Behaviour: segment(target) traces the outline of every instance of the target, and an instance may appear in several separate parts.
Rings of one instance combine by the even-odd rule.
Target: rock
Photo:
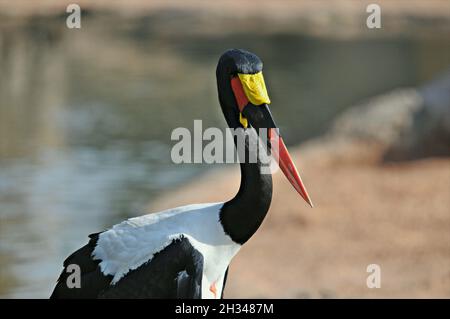
[[[422,103],[422,98],[418,92],[414,89],[398,89],[389,93],[372,98],[366,102],[351,108],[345,112],[335,120],[329,135],[340,138],[362,139],[367,141],[380,143],[384,145],[391,145],[400,139],[408,131],[412,129],[413,123],[413,115],[420,110]]]
[[[414,121],[413,132],[411,132],[412,138],[409,144],[405,142],[406,150],[412,156],[418,157],[431,156],[450,156],[450,69],[445,75],[441,77],[420,89],[419,91],[423,98],[423,104],[421,110],[416,115]]]
[[[383,95],[372,98],[365,102],[349,109],[336,119],[331,129],[327,134],[327,138],[338,140],[350,140],[381,145],[384,150],[384,161],[413,159],[432,156],[450,156],[450,71],[442,77],[418,89],[410,88],[398,89]]]

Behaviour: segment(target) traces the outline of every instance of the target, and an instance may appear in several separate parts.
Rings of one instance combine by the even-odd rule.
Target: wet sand
[[[384,164],[379,161],[381,153],[376,145],[328,142],[320,139],[292,149],[293,156],[305,182],[315,205],[314,209],[309,208],[298,195],[279,171],[274,177],[274,195],[272,205],[268,215],[260,229],[242,249],[232,262],[225,298],[275,297],[279,298],[404,297],[450,297],[450,195],[450,158],[431,158],[414,161]],[[164,196],[151,205],[151,209],[161,209],[189,203],[219,201],[229,198],[236,192],[239,184],[239,170],[237,166],[213,171],[199,180]],[[367,274],[366,269],[369,264],[378,264],[381,268],[381,289],[368,289],[366,283]]]

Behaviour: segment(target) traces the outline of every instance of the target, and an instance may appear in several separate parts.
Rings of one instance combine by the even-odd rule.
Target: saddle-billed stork
[[[50,298],[222,298],[229,264],[242,245],[247,242],[260,226],[270,207],[272,196],[272,176],[262,171],[263,164],[258,157],[257,161],[240,161],[241,175],[241,184],[236,196],[227,202],[189,205],[129,219],[103,232],[90,235],[89,243],[65,259],[64,269]],[[268,106],[270,102],[262,74],[263,63],[255,54],[242,50],[230,49],[221,56],[216,71],[219,101],[224,115],[230,128],[241,128],[246,138],[245,149],[247,153],[252,151],[249,146],[252,140],[263,141],[259,128],[267,128],[266,146],[270,149],[274,142],[278,142],[278,158],[280,168],[299,194],[312,206],[311,201],[273,120]],[[69,288],[67,280],[71,274],[67,269],[72,263],[80,268],[80,287]]]

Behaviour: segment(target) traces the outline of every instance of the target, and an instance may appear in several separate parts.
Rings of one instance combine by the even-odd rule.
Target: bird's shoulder
[[[151,213],[144,215],[128,219],[117,225],[112,228],[127,227],[143,227],[165,221],[178,218],[185,217],[195,218],[197,216],[204,218],[206,214],[210,214],[215,212],[219,212],[221,207],[223,206],[223,203],[205,203],[201,204],[192,204],[169,209],[163,211]]]
[[[114,276],[113,283],[117,282],[121,278],[127,273],[152,260],[153,256],[157,253],[161,251],[175,240],[183,237],[194,238],[200,238],[205,235],[205,225],[210,225],[210,233],[215,232],[219,224],[218,215],[224,203],[211,203],[207,204],[196,204],[183,206],[160,212],[132,218],[114,226],[110,229],[99,234],[95,247],[92,253],[92,258],[98,261],[103,274]],[[206,241],[210,238],[204,238]]]

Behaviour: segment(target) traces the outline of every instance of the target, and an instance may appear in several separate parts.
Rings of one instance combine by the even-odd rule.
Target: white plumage
[[[100,234],[97,244],[92,254],[93,260],[101,260],[100,267],[103,274],[113,276],[112,285],[114,285],[130,271],[135,269],[152,259],[154,254],[159,252],[169,245],[173,240],[183,236],[188,239],[192,246],[202,254],[204,262],[203,266],[202,293],[202,298],[219,298],[221,294],[215,295],[209,290],[210,284],[216,283],[216,288],[221,291],[224,274],[231,260],[242,246],[232,241],[224,231],[219,219],[219,213],[224,203],[210,203],[208,204],[197,204],[179,207],[160,212],[129,219]]]

